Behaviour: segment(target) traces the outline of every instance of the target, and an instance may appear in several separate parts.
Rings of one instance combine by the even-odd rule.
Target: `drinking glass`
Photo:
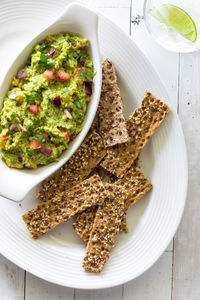
[[[165,48],[176,52],[183,53],[193,52],[200,49],[200,0],[173,0],[169,1],[163,0],[144,0],[144,16],[145,22],[147,29],[156,41]],[[197,32],[197,38],[195,42],[189,40],[176,31],[174,29],[172,26],[168,26],[165,24],[157,20],[150,12],[153,8],[159,9],[163,4],[171,4],[177,6],[183,10],[191,17],[194,22],[196,26]]]

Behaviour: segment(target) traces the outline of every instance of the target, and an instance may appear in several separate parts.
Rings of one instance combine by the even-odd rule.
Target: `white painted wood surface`
[[[194,54],[182,55],[180,57],[180,71],[179,100],[179,114],[182,123],[187,145],[189,164],[189,174],[188,197],[183,218],[180,226],[174,240],[174,257],[173,280],[172,300],[186,300],[190,299],[195,300],[200,300],[200,241],[199,237],[200,221],[200,166],[199,162],[200,154],[199,148],[200,142],[200,83],[200,56],[198,52]]]
[[[83,0],[98,8],[129,33],[144,53],[151,61],[168,90],[179,113],[184,130],[189,156],[189,181],[188,200],[186,206],[185,213],[178,231],[174,239],[161,257],[150,270],[135,280],[124,285],[109,289],[92,291],[71,289],[58,286],[37,278],[29,273],[25,272],[0,255],[0,300],[17,300],[21,299],[32,300],[57,300],[61,299],[70,300],[147,300],[200,300],[200,244],[199,239],[200,217],[200,168],[199,159],[200,131],[199,127],[200,121],[200,58],[199,53],[184,55],[180,55],[169,52],[163,49],[152,40],[147,31],[142,20],[138,23],[134,22],[136,15],[142,15],[143,0]]]

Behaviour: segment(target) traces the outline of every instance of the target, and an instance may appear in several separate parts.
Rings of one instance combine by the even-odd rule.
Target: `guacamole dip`
[[[20,168],[26,167],[31,168],[36,168],[40,165],[46,165],[58,159],[64,150],[66,150],[70,141],[82,130],[82,124],[86,114],[87,105],[90,100],[92,92],[92,82],[94,74],[93,69],[93,63],[87,52],[89,41],[76,35],[71,35],[62,33],[52,36],[47,36],[45,40],[40,44],[36,45],[25,67],[20,70],[12,82],[12,89],[8,91],[4,101],[3,107],[0,113],[0,150],[3,150],[1,156],[2,158],[9,167]]]

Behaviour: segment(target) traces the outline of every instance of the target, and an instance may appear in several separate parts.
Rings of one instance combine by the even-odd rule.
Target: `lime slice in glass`
[[[179,7],[176,6],[171,4],[166,3],[158,7],[152,7],[154,8],[148,10],[148,14],[149,13],[160,22],[165,24],[169,27],[171,27],[176,31],[187,39],[194,43],[197,39],[197,31],[195,23],[188,13]]]

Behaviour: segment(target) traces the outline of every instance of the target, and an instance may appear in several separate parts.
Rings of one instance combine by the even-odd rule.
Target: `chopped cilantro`
[[[83,69],[79,69],[78,74],[79,72],[79,76],[82,80],[83,79],[91,80],[92,78],[91,74],[84,72]]]
[[[14,112],[12,112],[11,116],[14,117],[16,117],[16,113]]]
[[[42,43],[40,47],[40,49],[41,51],[46,49],[49,45],[49,42],[47,41],[43,43]]]
[[[46,64],[48,59],[48,56],[42,53],[40,56],[40,60],[41,62]]]
[[[92,78],[91,74],[85,73],[83,74],[85,74],[85,78],[88,80],[91,80]]]
[[[73,55],[74,57],[74,58],[78,59],[81,55],[81,50],[76,50]]]
[[[73,103],[75,103],[76,107],[80,109],[81,107],[82,109],[83,102],[78,100],[77,100]]]
[[[67,62],[69,58],[68,53],[65,57],[65,59]]]
[[[29,137],[29,141],[32,141],[34,139],[34,135],[33,137]]]
[[[38,142],[44,142],[47,140],[45,139],[43,134],[36,134],[38,135],[29,137],[29,141],[32,141],[34,139]]]
[[[68,91],[70,89],[66,87],[65,86],[62,90],[64,93]]]
[[[45,139],[43,134],[38,134],[35,138],[37,142],[45,142]]]
[[[71,46],[75,41],[73,38],[68,38],[67,41]]]
[[[28,125],[26,128],[27,131],[33,131],[36,127],[36,125]]]
[[[31,96],[26,96],[26,97],[28,104],[32,105],[35,104],[35,97]]]
[[[44,63],[45,67],[45,68],[49,69],[54,67],[55,63],[56,62],[52,59],[48,59],[48,56],[42,53],[40,56],[40,62],[43,63]]]
[[[46,68],[49,69],[53,68],[55,64],[55,61],[52,59],[48,59],[45,65]]]
[[[39,92],[35,91],[33,91],[32,94],[32,96],[28,96],[27,94],[26,99],[29,105],[31,105],[35,104],[35,99],[41,97],[41,94]]]
[[[35,155],[35,151],[32,147],[31,149],[27,149],[28,151],[28,156],[32,156]]]
[[[75,59],[82,61],[84,60],[84,56],[81,50],[79,50],[79,49],[75,51],[73,55]]]
[[[36,97],[40,97],[41,95],[38,91],[34,91],[33,90],[32,95]]]
[[[82,79],[86,78],[85,77],[83,69],[79,69],[78,74],[79,72],[79,77]]]

